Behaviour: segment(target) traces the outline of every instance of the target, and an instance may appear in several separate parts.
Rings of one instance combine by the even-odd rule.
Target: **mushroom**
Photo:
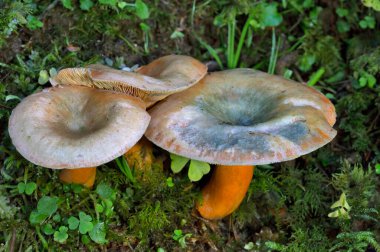
[[[143,135],[149,123],[150,117],[146,111],[145,105],[139,99],[122,94],[108,91],[78,86],[63,86],[45,89],[41,92],[28,96],[13,110],[9,122],[9,133],[13,143],[19,153],[34,164],[55,169],[67,169],[61,175],[61,179],[66,182],[79,182],[88,187],[92,186],[95,178],[96,166],[106,163],[123,154],[133,146]]]
[[[145,135],[149,140],[164,149],[181,156],[211,163],[217,165],[208,184],[202,190],[202,200],[196,204],[201,216],[208,219],[220,219],[230,214],[239,206],[245,195],[253,175],[254,165],[270,164],[293,159],[316,150],[329,142],[335,137],[336,133],[332,126],[335,122],[335,109],[331,102],[319,92],[309,87],[296,82],[250,69],[233,69],[209,74],[195,86],[183,92],[171,96],[148,111],[152,118]]]
[[[81,85],[103,89],[112,90],[125,93],[139,98],[146,102],[147,106],[150,106],[158,101],[163,99],[169,95],[175,93],[182,91],[192,86],[205,76],[207,72],[207,68],[205,65],[191,57],[179,55],[169,55],[158,59],[145,66],[140,67],[136,72],[131,72],[113,69],[109,67],[101,65],[90,65],[84,68],[69,68],[63,69],[54,77],[50,80],[53,86],[62,85]]]

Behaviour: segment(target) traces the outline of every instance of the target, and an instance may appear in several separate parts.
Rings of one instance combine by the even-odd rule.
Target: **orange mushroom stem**
[[[254,166],[229,166],[217,165],[209,182],[202,190],[202,197],[201,201],[197,203],[197,209],[202,217],[208,219],[221,219],[235,211],[237,209],[244,198],[248,189],[253,176]]]
[[[69,169],[65,169],[61,171],[60,176],[60,180],[65,183],[69,183],[78,184],[82,185],[88,188],[92,187],[94,183],[96,175],[96,167],[88,167],[90,168]]]

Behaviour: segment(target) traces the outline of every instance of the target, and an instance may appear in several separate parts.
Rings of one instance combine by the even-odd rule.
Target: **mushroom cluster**
[[[51,81],[53,87],[25,98],[13,111],[9,124],[10,135],[17,150],[31,162],[48,168],[65,169],[61,174],[61,181],[79,183],[89,187],[94,183],[96,166],[106,163],[130,150],[144,134],[154,144],[174,154],[216,165],[209,183],[202,190],[202,198],[196,205],[201,216],[208,219],[220,219],[230,214],[239,206],[247,191],[253,176],[254,165],[269,164],[293,159],[316,150],[331,141],[337,133],[332,127],[335,122],[335,109],[331,102],[317,90],[296,82],[250,69],[239,69],[216,72],[207,75],[207,67],[192,57],[172,55],[160,58],[134,72],[126,72],[99,65],[91,65],[87,67],[62,69]]]
[[[124,154],[136,144],[143,135],[149,123],[150,117],[146,111],[147,107],[171,94],[181,91],[192,86],[205,76],[208,68],[200,62],[188,56],[170,55],[158,59],[140,68],[135,72],[128,72],[114,69],[101,65],[92,65],[82,68],[69,68],[59,71],[57,75],[50,80],[53,86],[26,98],[13,110],[9,122],[9,133],[13,143],[19,153],[34,164],[53,169],[64,169],[60,174],[60,180],[69,183],[75,183],[90,187],[94,184],[96,172],[96,166],[106,163]]]

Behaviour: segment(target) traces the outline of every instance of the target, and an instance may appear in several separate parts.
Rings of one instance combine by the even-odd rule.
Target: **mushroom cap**
[[[172,95],[149,111],[152,118],[149,126],[145,134],[148,139],[162,148],[178,155],[215,164],[228,165],[255,165],[266,164],[290,160],[313,151],[328,143],[335,137],[336,133],[332,126],[335,122],[335,109],[331,102],[319,92],[302,84],[286,79],[250,69],[236,69],[211,73],[202,80],[195,86],[181,93]]]
[[[49,88],[27,97],[13,110],[9,122],[9,133],[13,143],[19,153],[34,164],[55,169],[71,169],[96,166],[106,163],[123,154],[132,147],[143,135],[149,123],[150,117],[145,110],[145,106],[139,99],[122,94],[108,91],[78,86],[64,86],[53,88]]]
[[[166,97],[171,94],[185,90],[195,84],[207,74],[207,68],[205,65],[191,57],[178,55],[169,55],[158,59],[145,66],[141,67],[135,72],[131,72],[113,69],[109,67],[101,65],[90,65],[84,68],[71,68],[63,69],[54,77],[50,79],[53,86],[60,85],[80,85],[121,92],[138,97],[150,105]]]

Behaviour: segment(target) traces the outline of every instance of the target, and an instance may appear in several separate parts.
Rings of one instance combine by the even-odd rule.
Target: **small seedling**
[[[363,29],[374,29],[376,25],[376,21],[374,17],[370,16],[365,16],[364,19],[359,22],[359,26]]]
[[[174,186],[173,179],[174,178],[171,177],[167,178],[166,182],[168,187],[173,187]]]
[[[17,185],[18,190],[20,194],[24,193],[28,195],[34,194],[33,193],[36,189],[37,188],[37,184],[33,182],[27,182],[29,183],[21,182]]]
[[[351,208],[347,202],[345,193],[343,192],[341,195],[339,200],[332,204],[331,209],[336,209],[335,211],[328,214],[328,217],[333,218],[337,218],[350,219],[349,213],[351,209]]]
[[[181,248],[186,248],[186,238],[190,237],[193,235],[191,234],[186,234],[184,235],[182,231],[182,230],[177,229],[175,230],[174,231],[172,236],[173,240],[178,241],[179,244]]]

